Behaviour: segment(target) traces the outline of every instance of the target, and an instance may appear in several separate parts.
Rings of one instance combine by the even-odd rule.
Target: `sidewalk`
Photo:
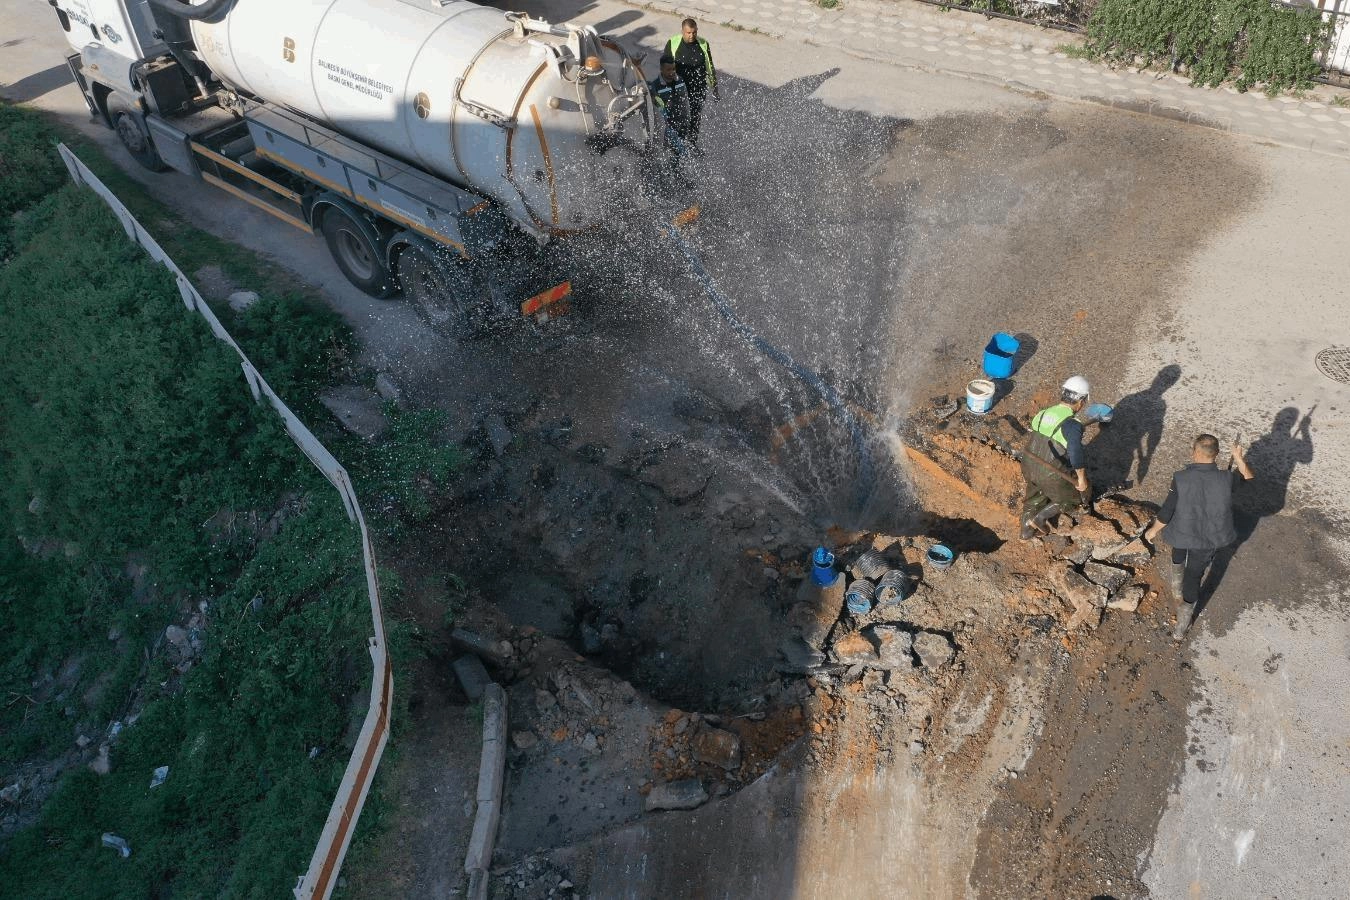
[[[1191,86],[1187,78],[1168,73],[1142,72],[1073,59],[1057,48],[1082,41],[1078,35],[956,10],[947,11],[908,0],[845,0],[841,9],[825,10],[809,0],[693,0],[681,4],[663,0],[630,5],[697,19],[702,23],[798,40],[863,58],[1002,85],[1012,90],[1096,103],[1228,131],[1255,139],[1350,159],[1350,94],[1320,85],[1300,98],[1285,94],[1271,99],[1257,91],[1241,93],[1229,86],[1214,89]],[[1346,97],[1347,106],[1337,107],[1331,98]]]

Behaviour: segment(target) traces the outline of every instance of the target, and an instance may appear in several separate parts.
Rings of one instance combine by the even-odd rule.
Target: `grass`
[[[346,763],[370,669],[364,643],[371,629],[357,536],[335,492],[290,441],[270,407],[252,402],[236,358],[180,300],[173,279],[134,245],[94,193],[70,184],[51,144],[58,136],[73,147],[189,274],[210,263],[264,297],[245,313],[217,312],[277,391],[310,425],[328,420],[315,398],[324,385],[353,376],[351,336],[340,320],[278,270],[248,252],[196,230],[148,197],[89,143],[53,127],[32,112],[0,105],[0,230],[0,462],[7,475],[0,486],[0,696],[19,698],[0,708],[0,770],[40,764],[73,748],[77,733],[101,741],[111,720],[137,716],[112,746],[113,772],[100,777],[78,765],[61,782],[33,826],[14,833],[0,850],[0,880],[6,897],[285,896],[306,864]],[[431,513],[429,498],[461,462],[437,441],[437,416],[395,413],[388,440],[374,447],[326,427],[316,429],[350,471],[361,495],[379,497],[370,522],[387,536]],[[205,601],[204,651],[191,667],[176,667],[159,640],[165,626]],[[394,657],[405,660],[412,635],[396,620],[389,628]],[[246,524],[265,520],[289,497],[291,514],[276,533]],[[102,832],[119,833],[133,846],[128,860],[99,845]],[[150,772],[169,764],[169,781],[150,790]],[[143,564],[145,578],[132,578],[132,562]],[[234,518],[235,528],[203,527]]]

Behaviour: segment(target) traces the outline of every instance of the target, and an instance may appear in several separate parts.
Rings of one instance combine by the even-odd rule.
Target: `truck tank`
[[[524,229],[541,237],[605,224],[637,181],[640,151],[651,141],[652,106],[641,71],[617,43],[588,27],[555,25],[459,0],[289,0],[281,4],[242,0],[218,20],[191,22],[193,41],[205,64],[230,89],[289,108],[425,170],[493,198]]]

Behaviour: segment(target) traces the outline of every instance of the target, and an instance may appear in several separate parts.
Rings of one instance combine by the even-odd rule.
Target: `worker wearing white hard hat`
[[[1027,483],[1027,495],[1023,507],[1021,536],[1025,541],[1038,533],[1049,534],[1051,521],[1058,515],[1087,503],[1090,497],[1090,485],[1087,479],[1083,446],[1084,426],[1075,416],[1087,405],[1091,385],[1083,376],[1073,375],[1062,384],[1060,402],[1040,411],[1031,419],[1027,445],[1022,457],[1022,471]]]

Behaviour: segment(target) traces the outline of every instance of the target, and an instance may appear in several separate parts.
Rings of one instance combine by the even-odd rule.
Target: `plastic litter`
[[[152,789],[157,787],[163,784],[167,778],[171,768],[167,765],[158,767],[154,769],[151,782],[149,786]]]
[[[103,833],[101,840],[103,846],[116,850],[122,858],[128,858],[131,854],[131,849],[129,844],[125,838],[111,833]]]

